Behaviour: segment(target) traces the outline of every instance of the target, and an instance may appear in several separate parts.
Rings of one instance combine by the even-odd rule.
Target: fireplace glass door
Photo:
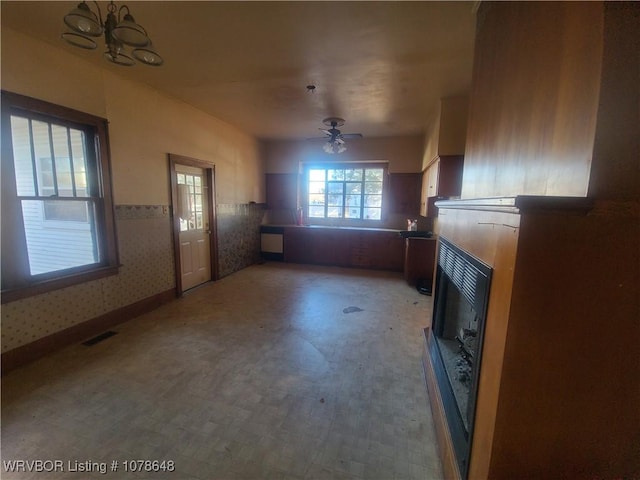
[[[459,467],[462,477],[466,478],[475,411],[475,404],[481,355],[484,326],[491,274],[491,268],[445,239],[440,237],[432,334],[430,353]]]

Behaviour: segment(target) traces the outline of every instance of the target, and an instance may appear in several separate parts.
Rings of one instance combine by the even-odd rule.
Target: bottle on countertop
[[[407,230],[410,231],[417,231],[417,220],[415,220],[407,219]]]

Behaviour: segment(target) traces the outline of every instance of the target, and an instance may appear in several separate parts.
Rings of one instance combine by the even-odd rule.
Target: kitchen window
[[[328,166],[311,166],[306,169],[306,183],[307,191],[306,195],[307,217],[310,222],[316,219],[340,220],[345,221],[353,220],[376,221],[382,221],[383,201],[386,172],[386,167],[379,164],[363,166],[362,164],[341,164]]]
[[[28,97],[2,91],[2,302],[6,302],[116,273],[118,263],[111,192],[106,120]]]

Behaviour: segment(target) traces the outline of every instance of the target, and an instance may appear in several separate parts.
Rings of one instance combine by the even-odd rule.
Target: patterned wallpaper
[[[121,267],[120,274],[5,304],[1,311],[2,328],[1,341],[2,353],[56,332],[175,287],[173,245],[169,207],[160,205],[120,205],[115,208]],[[221,278],[254,263],[259,259],[259,227],[264,211],[261,205],[218,205],[219,271]]]
[[[265,204],[219,204],[216,209],[217,213],[219,274],[221,278],[260,261],[260,225],[265,213]]]

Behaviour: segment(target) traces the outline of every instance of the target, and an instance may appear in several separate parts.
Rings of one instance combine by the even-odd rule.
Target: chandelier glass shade
[[[151,66],[161,66],[164,61],[153,45],[145,29],[135,21],[129,10],[128,6],[124,5],[118,8],[112,0],[108,5],[106,18],[103,22],[102,12],[98,3],[94,1],[96,12],[92,10],[87,2],[83,1],[68,14],[64,18],[64,22],[71,31],[63,32],[61,37],[70,44],[77,47],[87,49],[97,49],[97,43],[92,37],[104,36],[106,50],[104,54],[105,59],[113,63],[124,66],[133,66],[138,61]],[[134,48],[131,53],[127,52],[126,47]]]
[[[64,23],[73,30],[81,34],[93,36],[100,36],[103,31],[102,25],[95,13],[92,12],[86,2],[83,2],[64,17]]]

